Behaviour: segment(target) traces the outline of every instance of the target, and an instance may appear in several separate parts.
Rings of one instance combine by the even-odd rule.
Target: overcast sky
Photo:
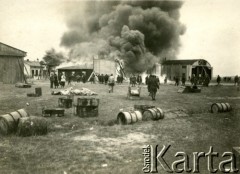
[[[240,0],[186,0],[181,10],[181,17],[180,21],[185,24],[187,29],[185,34],[181,38],[182,45],[178,57],[182,59],[195,59],[202,58],[208,60],[213,67],[214,75],[240,75],[240,69],[239,65],[240,61],[240,9]],[[64,49],[59,46],[62,34],[68,29],[65,24],[64,11],[64,5],[66,5],[67,1],[53,0],[0,0],[0,42],[2,42],[25,51],[29,55],[26,57],[32,60],[41,59],[44,55],[46,50],[53,48],[64,51]]]

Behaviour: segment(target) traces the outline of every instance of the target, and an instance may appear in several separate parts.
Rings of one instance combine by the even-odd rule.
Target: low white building
[[[37,78],[42,77],[43,73],[43,65],[42,67],[39,61],[30,61],[28,58],[25,62],[24,60],[24,73],[27,77],[32,78]]]

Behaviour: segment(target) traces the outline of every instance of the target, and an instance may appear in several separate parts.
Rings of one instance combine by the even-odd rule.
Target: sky
[[[213,75],[232,76],[237,74],[240,75],[240,70],[239,66],[240,60],[240,9],[240,0],[186,0],[180,11],[181,15],[180,20],[186,26],[186,30],[185,34],[181,36],[181,46],[178,57],[180,59],[206,59],[213,66]],[[63,51],[67,54],[67,50],[66,50],[60,46],[61,37],[67,29],[65,18],[65,8],[66,4],[74,0],[16,0],[0,0],[0,42],[7,44],[27,52],[27,57],[24,59],[36,60],[37,58],[41,59],[44,55],[46,50],[54,48],[58,51]]]

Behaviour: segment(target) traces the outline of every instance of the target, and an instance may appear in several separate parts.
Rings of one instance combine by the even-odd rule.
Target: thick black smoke
[[[78,52],[78,50],[83,50],[82,46],[90,42],[93,49],[96,42],[94,52],[97,51],[100,57],[115,57],[113,55],[117,55],[124,60],[126,68],[128,72],[143,72],[165,57],[171,58],[175,58],[178,52],[180,45],[180,35],[184,34],[185,28],[179,21],[179,10],[183,3],[180,1],[90,1],[86,2],[76,2],[69,6],[67,17],[67,25],[70,30],[62,35],[61,45],[71,49],[71,52]],[[106,40],[101,48],[98,44],[98,40]],[[113,52],[117,52],[117,54],[113,54]],[[84,11],[82,11],[84,5]]]

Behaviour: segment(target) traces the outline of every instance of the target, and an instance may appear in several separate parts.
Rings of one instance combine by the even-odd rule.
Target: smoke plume
[[[69,5],[66,10],[67,12],[66,19],[69,30],[62,36],[61,45],[70,49],[70,59],[77,59],[80,57],[89,57],[97,55],[101,58],[119,58],[123,60],[127,72],[142,72],[153,67],[154,64],[161,61],[164,57],[171,58],[175,58],[178,53],[180,45],[180,35],[184,34],[186,28],[179,21],[180,14],[179,11],[183,3],[180,1],[88,1],[84,2],[80,1]]]

